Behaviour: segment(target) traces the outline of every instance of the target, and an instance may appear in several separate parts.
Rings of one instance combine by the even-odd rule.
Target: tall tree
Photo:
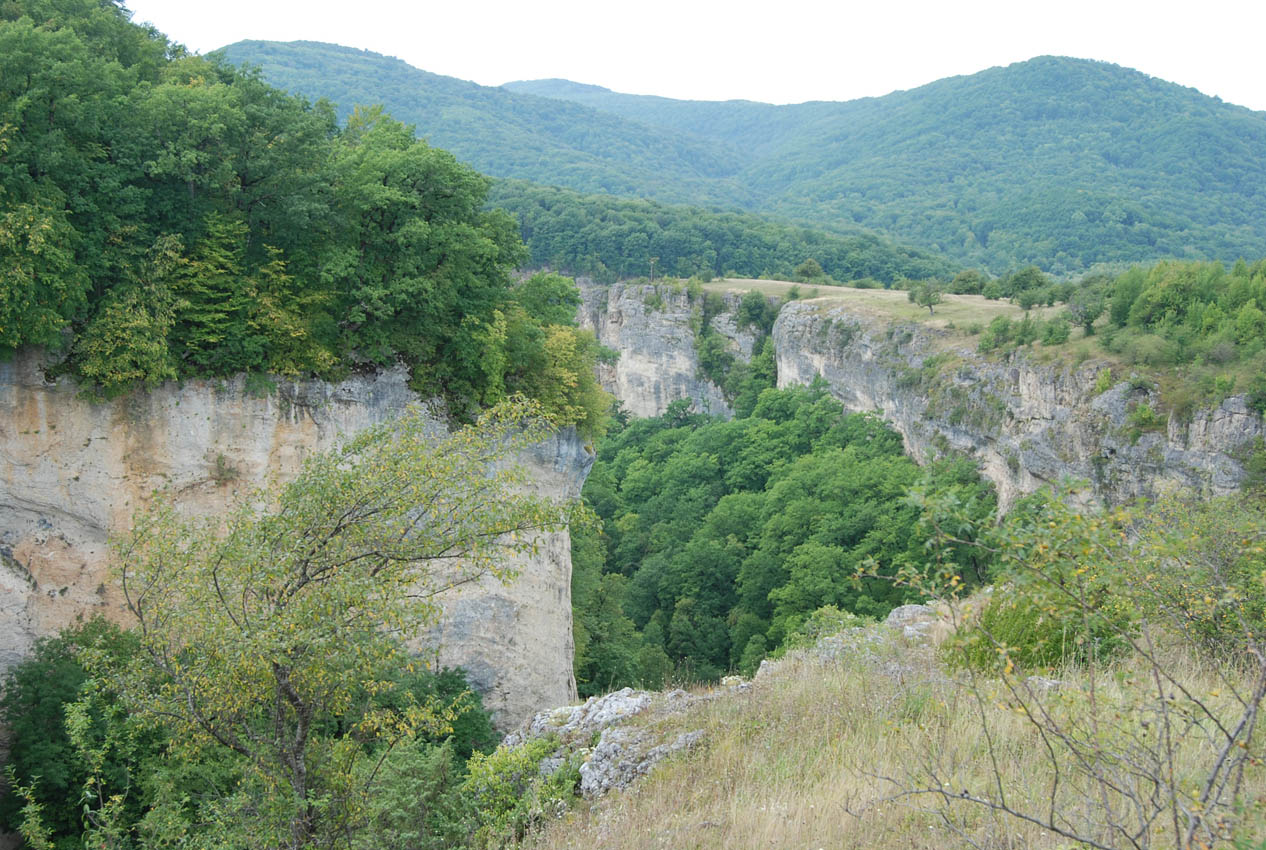
[[[413,664],[402,644],[436,617],[440,592],[486,575],[510,576],[506,556],[532,550],[542,533],[563,527],[570,507],[525,493],[524,474],[508,454],[544,437],[547,427],[528,404],[502,405],[470,427],[437,439],[433,421],[415,409],[393,423],[364,432],[338,450],[311,459],[291,484],[252,494],[224,518],[185,518],[163,499],[136,517],[134,532],[119,545],[122,587],[142,650],[124,669],[103,669],[130,710],[170,727],[179,746],[230,757],[242,779],[217,804],[225,845],[298,848],[324,845],[361,827],[386,751],[374,745],[406,741],[444,726],[448,718],[433,705],[405,699],[379,701],[379,710],[366,711],[357,701],[392,690],[399,670]],[[174,817],[149,824],[159,842],[176,841],[186,825]]]

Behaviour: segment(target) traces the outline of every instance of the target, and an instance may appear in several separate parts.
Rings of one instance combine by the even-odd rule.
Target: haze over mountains
[[[1099,262],[1122,263],[1170,257],[1224,259],[1260,256],[1266,246],[1266,115],[1119,66],[1082,59],[1043,57],[876,98],[779,106],[744,101],[702,102],[623,94],[564,80],[523,81],[492,88],[420,71],[396,59],[350,48],[307,42],[240,42],[223,49],[230,62],[258,65],[269,82],[313,98],[328,97],[345,116],[355,104],[383,104],[393,116],[416,125],[419,133],[485,173],[593,192],[756,211],[842,233],[873,230],[963,263],[1001,271],[1031,262],[1058,274],[1074,273]]]

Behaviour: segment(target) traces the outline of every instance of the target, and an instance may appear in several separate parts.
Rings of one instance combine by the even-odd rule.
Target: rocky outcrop
[[[702,375],[694,342],[694,322],[699,321],[700,308],[684,289],[661,286],[626,284],[599,285],[580,277],[582,304],[578,317],[581,327],[593,331],[600,343],[620,353],[614,365],[600,367],[599,376],[604,388],[616,396],[630,414],[639,417],[661,416],[671,402],[688,398],[698,411],[727,416],[733,414],[720,388]],[[713,329],[727,338],[735,355],[750,361],[755,337],[750,331],[738,328],[734,318],[737,296],[727,299],[727,310],[711,320]]]
[[[773,326],[779,386],[808,383],[820,375],[848,411],[876,411],[903,436],[907,449],[921,461],[954,449],[978,457],[984,474],[996,484],[1003,510],[1020,496],[1067,478],[1089,482],[1086,501],[1115,505],[1172,491],[1218,495],[1237,490],[1244,478],[1243,453],[1265,433],[1262,418],[1248,408],[1243,397],[1231,398],[1186,420],[1170,417],[1161,427],[1149,428],[1131,415],[1139,405],[1159,406],[1155,391],[1119,381],[1100,392],[1101,363],[1089,361],[1077,367],[1039,363],[1021,354],[999,361],[981,357],[964,338],[918,323],[897,325],[850,309],[843,303],[826,300],[788,303]]]
[[[34,353],[0,364],[0,670],[23,658],[38,637],[54,633],[78,617],[100,611],[118,616],[119,599],[108,577],[108,536],[127,530],[132,513],[159,487],[173,491],[184,511],[220,513],[239,494],[274,474],[283,479],[296,473],[305,456],[329,448],[341,437],[390,419],[416,400],[401,369],[350,378],[342,383],[290,382],[253,394],[243,379],[172,384],[100,404],[84,400],[70,381],[46,382]],[[544,707],[575,699],[570,596],[570,541],[566,532],[548,535],[536,554],[515,564],[518,576],[509,586],[492,579],[463,588],[445,601],[443,619],[417,649],[437,653],[440,664],[464,666],[500,724],[509,727]],[[539,444],[520,458],[541,493],[556,498],[577,498],[593,457],[570,430]]]
[[[670,721],[694,705],[714,699],[720,694],[751,686],[748,682],[702,694],[692,694],[682,690],[660,693],[625,688],[599,697],[591,697],[583,704],[560,707],[540,713],[518,730],[504,737],[503,746],[513,749],[535,739],[550,738],[558,742],[557,750],[541,764],[559,767],[579,757],[580,792],[589,800],[615,790],[622,790],[650,772],[662,759],[694,747],[703,741],[704,733],[699,729],[677,732]]]

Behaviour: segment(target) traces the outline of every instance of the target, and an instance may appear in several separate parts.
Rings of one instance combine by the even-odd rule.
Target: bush
[[[1070,327],[1068,323],[1061,319],[1055,319],[1047,322],[1042,326],[1041,335],[1041,342],[1045,345],[1059,345],[1068,341],[1070,333]]]
[[[84,828],[81,798],[94,772],[69,734],[65,720],[68,708],[87,695],[90,677],[78,658],[82,649],[95,646],[112,658],[123,659],[138,651],[136,638],[99,617],[37,643],[32,654],[8,672],[0,702],[0,724],[9,729],[10,765],[15,782],[32,790],[32,800],[43,809],[43,825],[57,847],[78,846]],[[108,691],[86,704],[89,736],[96,741],[130,742],[130,746],[103,751],[99,773],[103,780],[96,790],[107,796],[127,791],[130,776],[139,773],[141,763],[160,759],[166,743],[161,733],[138,734],[140,730],[130,729],[127,714],[111,709]],[[22,800],[12,793],[0,797],[0,828],[16,831],[22,826]],[[125,819],[132,824],[140,817],[140,810],[130,805]]]
[[[1141,402],[1133,407],[1127,415],[1126,424],[1127,432],[1132,443],[1136,443],[1143,434],[1149,432],[1163,430],[1166,425],[1165,419],[1146,402]]]
[[[808,615],[802,622],[789,628],[778,653],[780,655],[791,649],[812,647],[822,638],[839,633],[846,629],[860,627],[872,623],[873,619],[842,610],[834,605],[827,605],[817,609]]]
[[[1266,374],[1259,373],[1252,378],[1249,384],[1247,395],[1247,402],[1249,407],[1260,415],[1266,415]]]
[[[1008,317],[998,316],[992,320],[981,336],[978,347],[981,352],[989,352],[1005,346],[1013,339],[1015,325]]]
[[[1091,659],[1104,660],[1123,653],[1129,646],[1119,633],[1119,624],[1112,616],[1101,616],[1098,611],[1089,616],[1070,600],[1061,599],[1058,594],[1035,593],[1033,588],[1022,589],[1010,584],[998,586],[973,626],[960,631],[944,645],[949,661],[984,671],[994,671],[1009,664],[1021,670],[1034,671],[1055,669],[1068,663],[1083,663]]]
[[[474,833],[473,847],[502,847],[520,841],[528,831],[546,819],[560,815],[575,796],[582,756],[574,752],[546,776],[542,775],[541,764],[560,748],[558,739],[554,736],[532,740],[513,748],[501,747],[489,755],[476,755],[469,763],[469,775],[462,788],[474,806],[478,825]]]
[[[58,849],[84,846],[91,819],[104,815],[114,833],[130,837],[158,820],[177,818],[195,833],[195,823],[211,819],[224,800],[208,799],[205,789],[210,782],[229,798],[272,792],[240,785],[242,778],[229,754],[190,749],[185,742],[171,741],[165,729],[130,714],[108,685],[92,678],[79,659],[87,651],[117,670],[140,649],[137,637],[98,617],[38,643],[32,654],[8,673],[0,703],[0,722],[10,730],[12,779],[25,792],[0,797],[0,829],[19,831],[24,827],[24,806],[29,803],[39,808],[39,817],[27,823]],[[449,847],[472,826],[458,794],[468,756],[493,750],[497,739],[478,695],[471,692],[463,671],[446,669],[439,673],[402,671],[393,687],[374,694],[363,693],[349,716],[315,718],[316,726],[353,725],[366,713],[430,702],[445,706],[453,730],[442,736],[420,734],[385,750],[379,778],[364,777],[368,796],[364,815],[376,832],[402,839],[372,846]]]
[[[1094,392],[1096,395],[1101,394],[1111,388],[1113,384],[1113,377],[1111,368],[1104,367],[1098,370],[1094,387]]]
[[[1128,362],[1154,366],[1172,365],[1179,360],[1179,348],[1177,343],[1156,335],[1149,334],[1141,336],[1126,337],[1121,340],[1121,350]]]
[[[1266,545],[1266,504],[1256,493],[1197,502],[1168,497],[1141,513],[1134,530],[1142,544],[1136,548],[1136,572],[1147,570],[1144,610],[1152,619],[1172,623],[1178,632],[1212,661],[1240,661],[1266,638]],[[1256,451],[1262,452],[1260,438]]]
[[[462,784],[464,773],[462,762],[451,744],[434,745],[415,739],[400,744],[392,749],[378,768],[378,776],[366,779],[375,790],[368,802],[364,826],[354,834],[351,846],[355,850],[379,850],[386,847],[414,850],[440,850],[465,846],[478,818],[473,803]]]
[[[963,628],[943,646],[951,662],[985,671],[1040,671],[1063,664],[1106,661],[1128,650],[1139,617],[1128,597],[1118,592],[1120,576],[1115,564],[1123,556],[1122,517],[1083,514],[1066,504],[1067,492],[1035,494],[1018,502],[989,544],[1000,551],[994,572],[997,588],[976,622]]]

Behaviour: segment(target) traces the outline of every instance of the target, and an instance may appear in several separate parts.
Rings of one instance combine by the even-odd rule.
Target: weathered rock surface
[[[341,383],[285,382],[272,393],[252,396],[241,379],[224,382],[192,381],[97,404],[81,398],[72,382],[45,383],[36,354],[27,354],[0,365],[0,671],[28,653],[34,641],[94,612],[119,613],[119,601],[108,577],[107,536],[127,529],[133,512],[158,488],[169,487],[184,510],[201,513],[221,512],[240,492],[260,484],[267,476],[292,477],[307,455],[329,448],[343,436],[390,419],[418,398],[408,387],[402,369],[351,378]],[[509,727],[541,708],[575,700],[570,595],[570,540],[565,532],[547,536],[537,554],[517,562],[518,579],[506,586],[491,578],[456,592],[444,603],[444,618],[417,648],[437,646],[439,663],[465,667],[501,726]],[[559,498],[577,498],[593,459],[575,433],[568,430],[536,446],[520,458],[540,493]]]
[[[671,402],[683,399],[693,400],[696,410],[726,416],[733,414],[719,387],[701,374],[695,349],[692,322],[695,310],[686,291],[673,292],[668,286],[614,284],[604,287],[580,277],[582,304],[578,317],[581,327],[592,330],[601,344],[620,352],[616,364],[599,368],[601,384],[621,401],[627,411],[637,417],[653,417],[663,414]],[[750,360],[754,336],[737,328],[732,315],[723,313],[712,320],[713,328],[731,340],[736,354]]]
[[[922,462],[952,448],[979,457],[983,471],[997,486],[1003,510],[1020,496],[1070,477],[1090,482],[1087,501],[1113,505],[1174,491],[1219,495],[1238,489],[1245,475],[1239,454],[1265,433],[1262,418],[1249,409],[1243,397],[1231,398],[1211,409],[1197,411],[1187,423],[1171,417],[1163,431],[1133,433],[1127,418],[1136,403],[1158,403],[1154,393],[1122,381],[1101,394],[1094,389],[1102,363],[1090,361],[1076,368],[1038,363],[1021,355],[1000,363],[985,358],[946,332],[922,324],[892,325],[832,301],[792,302],[783,308],[774,326],[779,386],[809,383],[820,374],[848,411],[876,411],[903,436],[907,449]]]
[[[1020,354],[1003,363],[977,355],[972,344],[931,326],[915,323],[898,325],[830,298],[787,303],[774,326],[779,387],[808,383],[820,374],[849,411],[877,412],[903,436],[907,448],[921,463],[952,449],[978,457],[984,474],[996,484],[1004,511],[1018,497],[1068,478],[1090,483],[1085,502],[1117,504],[1179,490],[1214,496],[1237,490],[1244,478],[1242,452],[1266,433],[1261,417],[1249,409],[1243,397],[1230,398],[1214,408],[1197,411],[1189,420],[1170,419],[1163,430],[1133,433],[1127,419],[1136,404],[1158,402],[1154,392],[1120,381],[1103,394],[1094,391],[1101,364],[1091,360],[1076,368],[1039,363]],[[689,398],[697,409],[730,414],[719,388],[700,374],[691,325],[694,313],[687,293],[641,285],[600,286],[582,279],[581,323],[621,355],[615,365],[601,369],[604,386],[635,416],[657,416],[674,400]],[[736,325],[739,296],[729,295],[726,311],[712,319],[712,328],[727,338],[736,355],[750,360],[755,336]],[[933,355],[942,358],[935,368],[923,369]]]
[[[571,753],[582,753],[585,759],[580,768],[580,789],[588,799],[625,788],[639,777],[648,774],[663,758],[698,745],[703,739],[703,730],[690,730],[665,738],[654,726],[655,721],[682,712],[690,705],[712,698],[713,694],[693,695],[679,689],[665,694],[625,688],[599,697],[591,697],[584,704],[561,707],[539,713],[518,730],[506,735],[503,746],[515,747],[537,738],[558,736],[559,750],[542,764],[562,765]],[[643,716],[649,722],[636,726],[625,725],[634,716]]]

